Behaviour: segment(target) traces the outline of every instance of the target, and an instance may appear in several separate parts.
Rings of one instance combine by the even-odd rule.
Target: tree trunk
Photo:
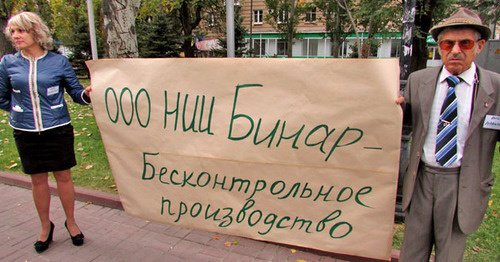
[[[291,9],[290,16],[287,22],[288,22],[287,45],[287,56],[288,58],[292,58],[293,54],[293,38],[294,34],[293,33],[294,29],[294,25],[295,5],[295,0],[291,0]]]
[[[16,51],[11,42],[6,38],[5,34],[1,33],[0,34],[0,57],[1,57],[6,54],[14,53]],[[2,30],[6,27],[7,23],[7,20],[0,18],[0,27]]]
[[[182,48],[186,57],[195,57],[195,51],[193,43],[193,30],[200,24],[202,17],[201,10],[202,12],[202,5],[198,4],[195,8],[194,13],[191,13],[189,4],[194,4],[188,1],[183,1],[180,8],[179,13],[179,19],[182,26],[182,30],[184,35],[184,40]]]
[[[351,23],[355,31],[356,37],[357,46],[358,50],[358,58],[361,58],[362,54],[361,38],[360,40],[360,38],[358,29],[352,14],[349,9],[345,0],[343,0],[343,5],[337,0],[337,2],[341,8],[345,9],[348,14],[351,21]]]
[[[331,7],[328,9],[332,9],[334,17],[333,18],[330,11],[326,16],[327,21],[331,21],[329,27],[327,27],[327,31],[329,31],[331,36],[330,37],[331,42],[332,46],[332,56],[335,58],[339,58],[339,52],[342,46],[342,44],[344,40],[342,36],[343,30],[341,26],[341,9],[339,5],[334,3],[335,2],[329,2],[329,5],[335,5],[335,7]]]
[[[417,0],[416,6],[415,28],[414,32],[418,31],[420,33],[415,33],[413,39],[412,54],[410,68],[410,73],[421,69],[426,68],[427,64],[428,55],[427,44],[427,39],[428,33],[432,25],[433,12],[437,6],[436,0]]]
[[[138,57],[138,51],[137,36],[135,26],[135,21],[141,0],[114,0],[112,1],[102,1],[103,17],[105,30],[109,53],[109,58],[131,58]]]

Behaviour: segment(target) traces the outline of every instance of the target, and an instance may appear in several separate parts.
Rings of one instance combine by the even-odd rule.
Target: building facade
[[[284,38],[271,23],[281,23],[280,19],[287,14],[279,15],[277,21],[269,20],[270,13],[274,10],[269,10],[263,0],[241,0],[237,2],[241,7],[241,11],[240,15],[243,17],[243,24],[250,31],[246,38],[248,40],[247,47],[248,50],[253,50],[253,56],[258,57],[287,57],[287,42]],[[332,53],[332,43],[327,33],[322,13],[323,12],[312,6],[304,13],[299,16],[299,20],[297,28],[298,36],[293,42],[292,50],[292,56],[296,58],[331,58],[335,56]],[[372,50],[369,57],[378,58],[382,58],[399,57],[401,42],[401,34],[398,32],[389,36],[375,35],[376,47]],[[356,42],[356,35],[352,34],[347,37],[339,49],[338,58],[347,58],[354,52],[353,47]],[[361,33],[361,41],[368,39],[366,33]],[[305,0],[302,2],[310,2],[313,0]]]

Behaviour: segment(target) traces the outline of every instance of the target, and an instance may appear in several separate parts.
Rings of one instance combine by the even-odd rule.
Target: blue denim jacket
[[[15,54],[4,55],[0,63],[0,109],[10,112],[9,119],[9,124],[15,129],[26,131],[33,131],[38,132],[68,124],[71,120],[64,97],[64,90],[68,93],[75,102],[84,105],[90,104],[90,99],[84,93],[84,89],[78,80],[71,66],[66,57],[52,52],[46,52],[44,56],[36,58],[31,58],[23,56],[22,51]]]

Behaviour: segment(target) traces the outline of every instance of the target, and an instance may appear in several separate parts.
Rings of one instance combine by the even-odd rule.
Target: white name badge
[[[58,94],[59,92],[59,86],[52,86],[54,87],[49,87],[47,90],[47,96],[52,96],[50,95]]]
[[[486,115],[483,127],[484,128],[499,130],[500,130],[500,116],[492,115]]]

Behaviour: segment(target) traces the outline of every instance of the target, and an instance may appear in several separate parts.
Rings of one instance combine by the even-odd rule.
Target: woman
[[[84,241],[84,236],[77,225],[74,216],[74,187],[71,177],[71,167],[76,166],[73,129],[64,96],[65,89],[75,102],[85,105],[90,104],[90,97],[91,87],[83,88],[79,82],[68,60],[63,56],[49,51],[52,47],[53,41],[48,28],[37,14],[30,12],[22,12],[10,18],[5,29],[5,34],[19,52],[15,54],[5,55],[0,62],[0,108],[9,112],[9,124],[14,129],[13,133],[22,164],[24,173],[31,175],[33,198],[41,223],[41,231],[34,246],[35,250],[39,253],[48,249],[53,237],[54,225],[49,218],[50,201],[51,197],[48,182],[48,172],[52,172],[57,182],[57,189],[66,217],[65,225],[74,245],[82,245]]]

